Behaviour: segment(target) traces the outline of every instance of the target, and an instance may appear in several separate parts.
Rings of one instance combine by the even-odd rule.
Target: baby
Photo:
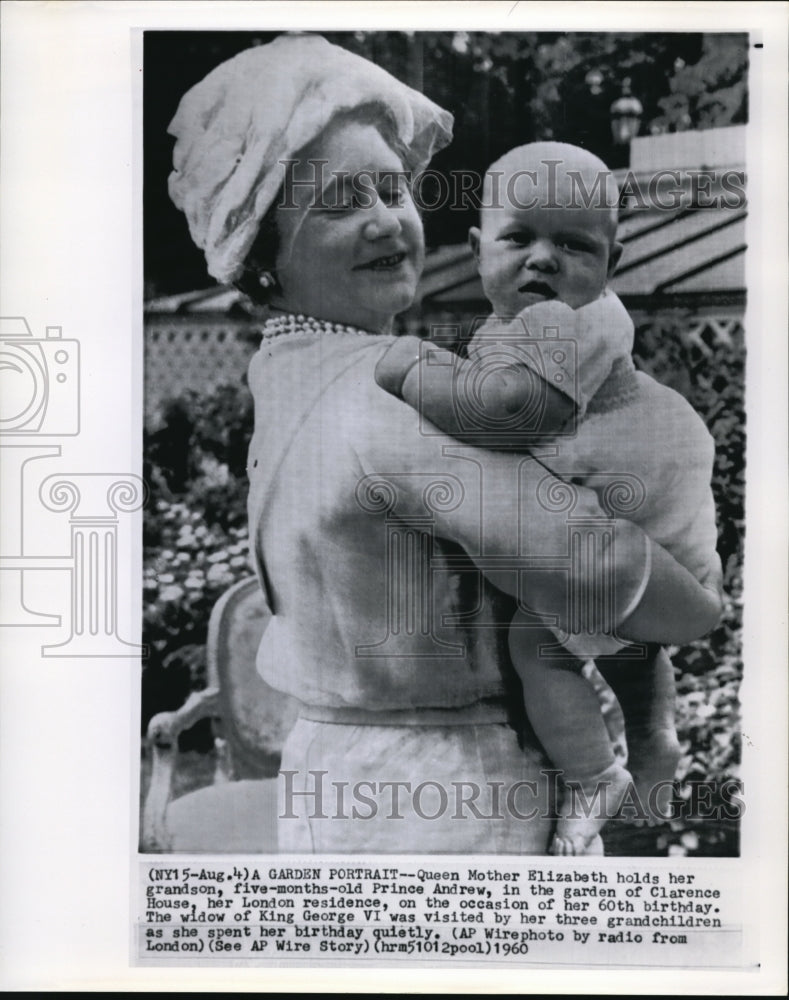
[[[458,439],[490,448],[525,449],[561,479],[596,489],[606,513],[633,520],[719,597],[721,576],[711,478],[715,444],[700,418],[683,397],[636,370],[632,362],[633,324],[616,296],[606,288],[623,250],[616,241],[618,190],[607,166],[585,150],[563,143],[534,143],[514,149],[490,167],[485,179],[480,226],[469,231],[483,286],[494,312],[468,344],[468,361],[414,337],[399,337],[379,364],[375,377],[380,385],[419,410],[430,422]],[[510,654],[523,685],[526,714],[549,756],[562,772],[565,787],[552,853],[577,856],[599,850],[599,831],[622,803],[633,781],[639,800],[654,818],[664,818],[680,751],[674,726],[674,669],[662,647],[627,647],[614,636],[555,636],[521,606],[509,627]],[[620,702],[625,720],[629,772],[616,760],[597,696],[581,670],[592,657]],[[601,804],[596,814],[582,807],[584,800]],[[626,487],[615,507],[617,477]]]

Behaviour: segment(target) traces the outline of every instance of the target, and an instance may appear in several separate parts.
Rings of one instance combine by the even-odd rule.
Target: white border
[[[390,982],[363,970],[134,969],[129,966],[130,848],[134,850],[136,763],[128,764],[140,689],[135,661],[41,661],[28,637],[3,633],[0,717],[0,984],[7,989],[115,989],[354,990],[545,992],[779,994],[785,986],[786,770],[786,417],[786,3],[689,3],[374,3],[4,2],[2,6],[2,180],[0,269],[3,315],[24,314],[36,334],[56,323],[83,345],[83,434],[69,453],[72,468],[139,471],[140,302],[139,259],[140,189],[134,186],[133,95],[140,95],[129,41],[132,28],[369,28],[519,30],[762,30],[762,97],[754,54],[749,145],[751,224],[748,260],[748,494],[745,725],[745,775],[748,806],[743,841],[748,933],[758,934],[762,968],[754,973],[440,970],[399,969]],[[125,582],[125,621],[139,622],[138,557],[131,529],[123,542],[135,577]]]

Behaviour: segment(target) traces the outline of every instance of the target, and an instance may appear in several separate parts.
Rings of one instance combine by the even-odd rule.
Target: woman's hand
[[[619,636],[633,641],[654,642],[665,644],[684,645],[709,633],[719,622],[722,611],[722,594],[719,577],[713,573],[702,583],[680,565],[663,549],[650,540],[651,554],[651,567],[642,596],[634,610],[622,621],[617,630]]]

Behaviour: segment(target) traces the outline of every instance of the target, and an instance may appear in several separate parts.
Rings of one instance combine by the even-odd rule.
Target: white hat
[[[290,159],[321,132],[338,112],[375,102],[387,106],[406,156],[405,168],[418,172],[451,140],[453,116],[376,65],[316,35],[280,35],[274,42],[246,50],[218,67],[184,95],[168,130],[176,138],[169,184],[170,199],[186,214],[192,239],[204,251],[209,273],[222,284],[237,280],[264,215],[272,205],[286,175],[281,161]]]

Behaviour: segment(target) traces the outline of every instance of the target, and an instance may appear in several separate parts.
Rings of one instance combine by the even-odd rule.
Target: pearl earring
[[[273,275],[270,271],[262,271],[258,277],[258,282],[263,289],[267,289],[272,288],[275,284],[275,279]]]

